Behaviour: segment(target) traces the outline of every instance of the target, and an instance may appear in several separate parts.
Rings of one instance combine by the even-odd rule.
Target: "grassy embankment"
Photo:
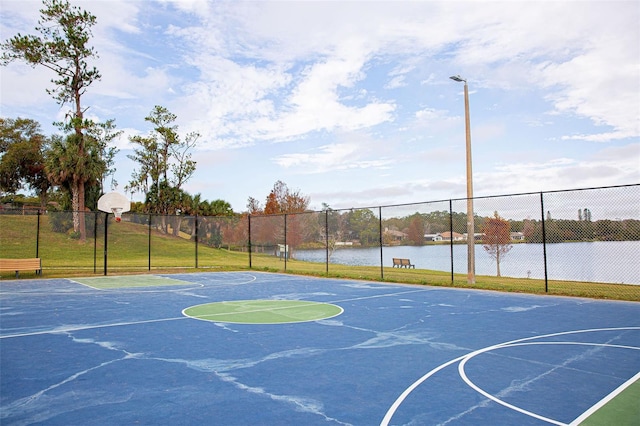
[[[477,276],[474,287],[467,285],[466,274],[456,274],[452,284],[450,272],[406,269],[370,267],[329,264],[328,273],[326,264],[291,260],[285,262],[271,254],[252,253],[250,269],[248,253],[211,248],[200,244],[197,253],[197,269],[195,244],[187,239],[165,235],[152,230],[150,238],[147,225],[124,222],[117,224],[111,222],[108,229],[108,275],[136,273],[215,271],[250,270],[273,272],[285,272],[294,274],[400,283],[545,294],[544,280],[535,279]],[[45,278],[83,276],[104,273],[104,234],[100,234],[95,242],[92,238],[83,243],[64,234],[52,232],[48,216],[41,216],[38,255],[42,260]],[[36,217],[0,215],[0,258],[36,257]],[[625,285],[549,280],[547,294],[640,301],[640,285]],[[1,280],[11,280],[15,274],[3,271],[0,275]],[[21,272],[21,278],[35,278],[34,272]],[[149,268],[149,240],[151,240],[151,268]]]

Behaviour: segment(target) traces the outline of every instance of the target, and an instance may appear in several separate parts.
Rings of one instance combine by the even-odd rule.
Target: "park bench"
[[[393,258],[393,267],[404,268],[414,268],[415,270],[415,265],[410,263],[410,259],[397,258]]]
[[[27,259],[0,259],[0,272],[15,271],[16,277],[17,279],[19,276],[19,272],[31,270],[35,271],[36,275],[41,275],[42,273],[41,258],[29,258]]]

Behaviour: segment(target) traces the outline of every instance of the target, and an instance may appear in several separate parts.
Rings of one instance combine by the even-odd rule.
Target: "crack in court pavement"
[[[476,410],[482,408],[488,407],[492,401],[488,399],[485,399],[475,405],[470,407],[466,410],[457,414],[457,415],[451,417],[443,422],[438,424],[437,426],[446,426],[446,425],[461,419],[467,415],[472,413]]]
[[[502,311],[509,312],[525,312],[531,310],[533,310],[539,308],[543,308],[547,306],[537,305],[532,305],[530,306],[513,306],[509,307],[501,308]]]
[[[76,380],[82,376],[106,366],[122,361],[137,357],[131,353],[121,358],[111,360],[73,374],[63,380],[33,394],[19,399],[1,408],[0,420],[13,416],[15,414],[27,414],[31,417],[15,424],[30,424],[36,422],[40,422],[54,417],[59,414],[85,407],[108,404],[115,402],[126,402],[132,395],[126,396],[115,401],[108,399],[109,394],[98,392],[99,397],[81,398],[73,398],[68,403],[70,407],[64,408],[64,404],[60,405],[53,403],[57,401],[67,402],[67,396],[76,394],[73,392],[67,392],[55,397],[49,397],[47,394],[51,391]],[[80,402],[85,401],[84,405]],[[56,411],[55,407],[59,407]]]
[[[518,380],[512,380],[509,386],[503,389],[495,395],[499,400],[510,396],[516,393],[522,392],[526,392],[530,390],[530,385],[544,378],[560,369],[566,368],[566,366],[585,357],[587,352],[591,352],[591,349],[581,354],[572,357],[566,360],[561,365],[554,365],[547,371],[531,378]],[[460,419],[467,415],[472,413],[478,409],[488,407],[493,401],[489,399],[484,399],[484,400],[462,412],[448,419],[437,426],[443,426]]]
[[[405,345],[425,345],[438,350],[469,351],[469,348],[465,348],[449,343],[434,341],[439,336],[435,333],[426,331],[420,332],[402,330],[414,324],[406,324],[398,328],[391,331],[380,331],[358,327],[347,325],[338,320],[320,320],[316,322],[329,326],[343,327],[367,333],[373,334],[374,336],[357,344],[339,350],[364,349],[374,349]]]
[[[88,338],[78,338],[69,332],[64,332],[74,343],[87,344],[94,344],[104,349],[124,353],[122,357],[104,362],[73,374],[59,382],[51,385],[31,395],[16,400],[1,408],[0,419],[4,419],[17,414],[26,414],[31,417],[20,422],[12,423],[19,425],[45,421],[58,415],[70,411],[100,405],[124,402],[128,401],[132,394],[117,397],[101,392],[93,392],[97,396],[78,398],[75,391],[66,392],[54,397],[46,395],[52,391],[72,382],[85,375],[106,366],[125,360],[140,358],[142,354],[129,352],[117,347],[117,343],[106,341],[99,341]]]
[[[111,404],[125,403],[129,401],[134,393],[129,393],[125,395],[115,395],[111,393],[103,392],[84,392],[81,394],[75,391],[61,393],[56,396],[40,395],[35,399],[35,394],[26,398],[32,398],[27,402],[24,398],[2,407],[2,412],[0,415],[0,420],[10,417],[16,413],[26,415],[23,420],[11,421],[11,425],[16,426],[30,425],[36,423],[46,423],[47,421],[65,413],[82,409]]]
[[[134,321],[118,323],[90,324],[61,325],[50,329],[31,329],[31,331],[25,331],[18,333],[0,335],[0,339],[13,338],[35,335],[46,334],[65,334],[70,332],[87,330],[92,329],[98,329],[112,327],[128,326],[133,325],[170,321],[183,320],[189,319],[189,317],[182,316],[180,317],[166,318],[147,320]]]
[[[263,388],[250,386],[240,382],[234,377],[228,374],[222,373],[215,373],[225,382],[230,383],[236,387],[247,392],[260,395],[265,396],[275,401],[294,405],[296,410],[299,411],[316,415],[323,417],[326,421],[335,423],[346,426],[353,426],[349,423],[343,422],[324,413],[323,409],[324,409],[322,402],[313,399],[302,397],[287,395],[280,395],[271,393],[264,390]]]
[[[209,297],[209,296],[197,294],[185,291],[178,291],[174,293],[180,295],[185,296],[189,296],[199,298],[203,298],[208,299]]]
[[[224,381],[231,383],[239,389],[248,392],[268,397],[275,401],[283,402],[294,405],[298,411],[307,412],[321,416],[327,421],[336,422],[343,425],[348,424],[326,415],[322,410],[322,403],[308,398],[295,396],[273,394],[261,387],[254,387],[240,382],[228,372],[243,369],[247,369],[269,361],[297,357],[309,357],[323,354],[328,352],[383,348],[402,345],[425,345],[440,350],[458,350],[468,352],[469,348],[461,348],[452,344],[434,341],[434,333],[417,333],[408,331],[396,330],[384,332],[344,325],[341,321],[333,320],[320,320],[316,322],[324,325],[346,327],[373,335],[375,336],[350,346],[334,348],[301,348],[276,352],[257,358],[233,359],[221,359],[211,358],[195,360],[162,358],[156,357],[145,357],[145,359],[182,364],[189,368],[214,374]]]
[[[223,360],[210,358],[198,360],[172,359],[153,357],[146,357],[143,359],[182,364],[189,368],[204,372],[215,374],[221,381],[228,383],[240,390],[253,394],[266,397],[277,402],[285,403],[294,406],[296,411],[303,412],[320,416],[326,421],[335,423],[346,426],[351,426],[351,424],[343,422],[324,413],[324,407],[321,401],[300,396],[275,394],[268,391],[261,387],[252,386],[239,382],[238,379],[226,372],[241,369],[250,368],[261,363],[276,359],[326,352],[326,350],[306,349],[296,349],[298,350],[285,351],[268,355],[259,359]]]

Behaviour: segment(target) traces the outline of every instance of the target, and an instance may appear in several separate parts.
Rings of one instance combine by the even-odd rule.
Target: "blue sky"
[[[124,135],[118,142],[117,172],[118,190],[123,192],[134,168],[128,136],[149,133],[144,117],[158,104],[177,115],[181,135],[195,130],[202,135],[194,155],[198,169],[184,189],[207,200],[224,199],[238,212],[245,210],[249,196],[263,201],[278,179],[311,198],[310,208],[321,209],[323,202],[334,208],[386,205],[466,197],[463,85],[448,78],[458,73],[469,81],[475,196],[640,183],[640,3],[636,1],[521,1],[495,2],[473,1],[350,2],[334,1],[140,1],[96,0],[70,2],[92,12],[97,18],[92,44],[100,55],[95,64],[103,76],[83,97],[88,116],[101,122],[113,117]],[[50,124],[66,114],[45,91],[53,75],[48,70],[15,63],[0,69],[2,118],[27,117],[40,122],[46,135],[58,131]],[[19,32],[33,33],[42,2],[29,0],[1,0],[0,35],[3,41]]]

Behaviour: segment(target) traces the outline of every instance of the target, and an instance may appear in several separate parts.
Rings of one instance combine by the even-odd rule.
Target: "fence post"
[[[97,236],[98,232],[97,227],[97,219],[98,211],[94,212],[94,274],[97,273]]]
[[[326,273],[328,276],[329,270],[329,246],[328,221],[328,217],[329,209],[325,210],[325,245]]]
[[[379,211],[379,234],[380,256],[380,263],[381,275],[381,279],[384,280],[384,274],[383,253],[383,244],[382,223],[382,207],[380,206],[378,207]]]
[[[251,233],[251,214],[248,214],[248,244],[249,264],[249,269],[253,268],[252,267],[252,252]]]
[[[287,259],[288,255],[287,238],[287,218],[288,214],[285,213],[284,216],[284,270],[287,271]]]
[[[548,291],[548,276],[547,263],[546,240],[545,217],[544,209],[543,192],[540,193],[541,215],[542,219],[541,223],[542,225],[542,232],[543,254],[544,277],[545,287],[545,293],[549,292]]]
[[[39,256],[39,244],[40,224],[40,209],[38,209],[37,212],[37,223],[36,242],[36,256],[34,257],[38,258]]]
[[[198,266],[198,215],[197,212],[194,219],[195,233],[195,267],[197,270]]]
[[[452,201],[450,198],[449,203],[449,221],[450,243],[450,251],[451,273],[451,280],[452,286],[454,283],[454,257],[453,234],[453,221],[452,214],[453,216],[452,205]]]
[[[152,216],[151,214],[148,214],[148,269],[150,272],[151,268],[151,236],[152,228],[151,224]]]

